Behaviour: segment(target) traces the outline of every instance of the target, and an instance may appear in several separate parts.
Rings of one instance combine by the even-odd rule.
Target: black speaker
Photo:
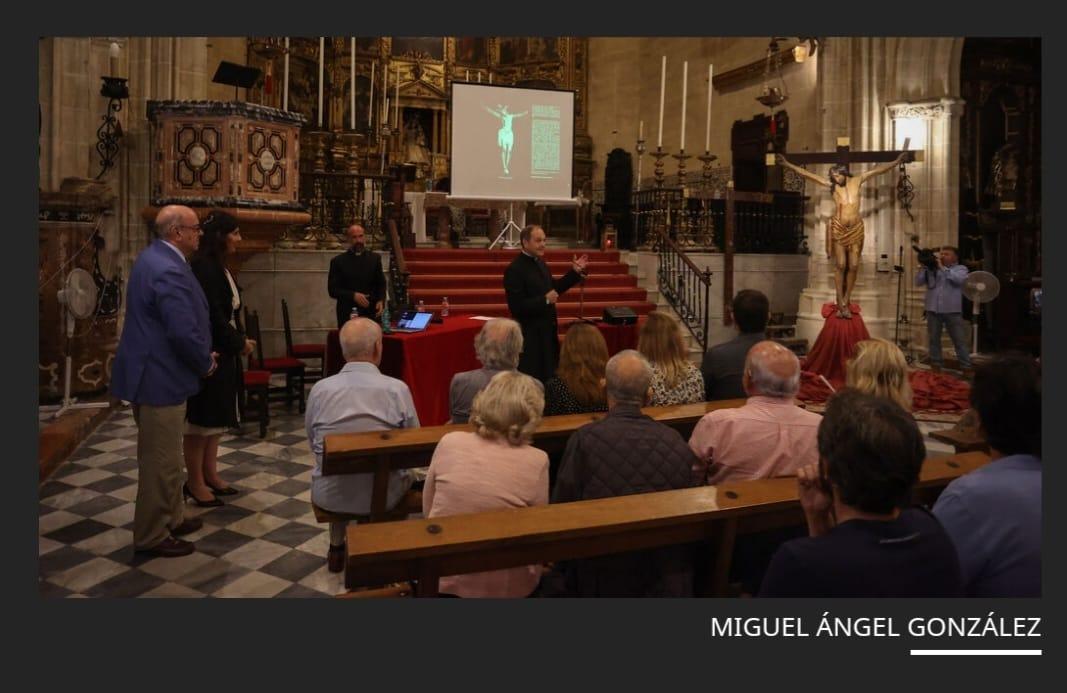
[[[603,314],[603,321],[609,324],[635,324],[637,320],[637,316],[631,307],[623,306],[611,306],[604,309]]]

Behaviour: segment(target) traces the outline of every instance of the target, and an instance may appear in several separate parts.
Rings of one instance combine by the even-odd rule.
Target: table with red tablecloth
[[[474,349],[474,338],[486,322],[467,316],[454,316],[445,319],[443,323],[429,325],[426,330],[415,333],[394,333],[383,335],[383,353],[380,369],[382,373],[402,380],[410,387],[421,426],[444,424],[450,417],[448,395],[452,377],[457,373],[480,368]],[[638,331],[637,325],[614,325],[598,322],[596,326],[604,336],[610,354],[629,348],[636,348]],[[331,330],[327,336],[324,375],[329,376],[338,372],[345,363],[340,347],[338,330]]]
[[[447,317],[441,324],[430,324],[425,330],[415,333],[394,333],[383,335],[383,353],[380,368],[382,373],[402,380],[409,386],[421,425],[426,426],[444,424],[449,418],[448,392],[452,378],[456,373],[481,368],[475,356],[474,338],[485,322],[464,316]],[[345,363],[340,349],[338,330],[331,330],[327,336],[325,375],[334,375]]]

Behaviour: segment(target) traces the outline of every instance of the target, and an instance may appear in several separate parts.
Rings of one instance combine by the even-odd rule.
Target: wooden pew
[[[476,572],[695,542],[707,543],[714,562],[708,584],[699,586],[699,591],[724,596],[731,552],[738,536],[803,522],[793,478],[777,478],[494,512],[348,527],[345,585],[348,589],[409,581],[416,582],[416,596],[435,596],[440,576]],[[969,453],[931,458],[925,462],[916,491],[917,500],[929,500],[954,479],[990,461],[984,453]]]
[[[439,426],[358,433],[327,435],[324,444],[323,475],[369,473],[374,475],[371,508],[371,521],[387,519],[386,502],[390,471],[428,466],[438,441],[446,434],[453,431],[474,431],[472,424],[448,424]],[[687,439],[696,424],[704,414],[717,409],[740,407],[746,400],[738,399],[682,405],[646,407],[642,411],[656,420],[676,429]],[[577,428],[605,417],[605,412],[597,413],[545,417],[534,435],[533,445],[551,454],[563,451],[570,436]]]

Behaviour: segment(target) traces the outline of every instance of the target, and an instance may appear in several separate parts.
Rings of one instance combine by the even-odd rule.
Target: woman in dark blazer
[[[202,287],[208,303],[213,351],[218,353],[218,367],[212,376],[204,380],[201,391],[187,401],[184,455],[189,480],[183,487],[183,494],[200,506],[211,507],[224,504],[217,496],[237,494],[236,489],[224,483],[217,471],[217,454],[220,437],[227,429],[238,426],[237,397],[240,372],[239,357],[249,354],[255,346],[254,341],[247,338],[239,321],[240,291],[225,265],[226,256],[235,252],[241,238],[236,218],[224,212],[213,209],[201,224],[203,232],[199,248],[190,260],[191,269]]]

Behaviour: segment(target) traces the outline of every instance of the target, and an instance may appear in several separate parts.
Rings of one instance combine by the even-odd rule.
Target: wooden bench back
[[[722,595],[736,536],[802,523],[794,478],[775,478],[562,504],[444,517],[348,527],[346,585],[349,589],[415,580],[418,596],[433,596],[440,576],[469,573],[695,542],[711,543],[715,566],[707,592]],[[936,493],[956,477],[984,465],[990,459],[984,453],[971,453],[931,458],[925,462],[916,492],[917,498]]]
[[[449,424],[411,429],[399,429],[358,433],[327,435],[324,444],[323,475],[341,474],[375,473],[386,459],[385,471],[428,466],[437,443],[445,434],[455,431],[474,431],[473,425],[469,424]],[[741,407],[746,400],[738,399],[682,405],[647,407],[641,410],[654,419],[677,430],[687,439],[696,423],[707,413],[718,409]],[[571,434],[580,427],[603,418],[605,413],[546,416],[534,434],[533,445],[551,454],[563,450]]]

